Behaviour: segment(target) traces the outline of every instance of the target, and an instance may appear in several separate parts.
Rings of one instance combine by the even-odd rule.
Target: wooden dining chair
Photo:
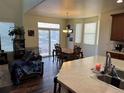
[[[81,51],[80,54],[80,58],[84,58],[83,51]]]
[[[80,58],[81,48],[80,47],[76,47],[75,49],[74,47],[74,54],[73,52],[74,59],[79,59]]]
[[[74,45],[74,52],[77,52],[77,54],[79,58],[83,58],[84,57],[82,48],[80,46],[76,45]],[[79,52],[80,52],[80,53],[79,54]]]
[[[71,54],[70,55],[68,60],[73,60],[81,58],[83,58],[83,52],[82,52],[80,47],[76,46],[77,47],[74,47],[73,51],[75,51]]]
[[[62,60],[63,56],[61,47],[59,46],[55,46],[55,53],[57,62],[60,64],[60,62],[64,61]]]
[[[56,47],[57,46],[61,46],[59,45],[61,44],[57,43],[53,45]]]
[[[68,57],[69,56],[65,55],[67,54],[62,52],[62,48],[60,47],[56,47],[56,52],[57,62],[59,63],[60,69],[64,61],[67,61]]]
[[[56,61],[57,57],[57,53],[56,50],[58,47],[61,47],[60,44],[56,43],[55,45],[54,43],[54,47],[55,49],[53,49],[52,53],[53,59],[53,63],[55,58]]]

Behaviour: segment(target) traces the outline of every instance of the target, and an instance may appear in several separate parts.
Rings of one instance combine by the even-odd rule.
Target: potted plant
[[[9,30],[9,34],[7,34],[13,38],[23,38],[24,34],[24,28],[23,27],[15,26],[16,27],[11,27]]]

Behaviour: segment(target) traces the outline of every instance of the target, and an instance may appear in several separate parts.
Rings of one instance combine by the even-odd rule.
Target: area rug
[[[8,67],[8,64],[4,64],[6,65],[0,65],[0,88],[12,85],[11,78],[10,80],[10,75]]]

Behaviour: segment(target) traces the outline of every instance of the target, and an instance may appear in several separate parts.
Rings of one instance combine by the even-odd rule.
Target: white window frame
[[[44,28],[49,29],[60,29],[60,24],[54,23],[50,23],[42,22],[38,22],[38,28],[46,29]],[[48,25],[46,26],[41,26],[43,25]],[[55,28],[55,26],[56,26],[56,27]]]
[[[7,32],[8,37],[10,37],[11,42],[12,40],[12,49],[10,50],[9,51],[2,48],[2,42],[3,42],[1,37],[0,36],[1,42],[0,40],[1,44],[1,50],[4,50],[6,52],[13,52],[14,51],[13,47],[13,43],[12,38],[8,35],[9,33],[10,28],[9,30],[8,28],[8,34]],[[16,25],[15,24],[14,22],[4,22],[0,21],[0,23],[3,23],[8,24],[6,23],[10,24],[8,23],[13,24],[13,27],[9,27],[12,28]]]
[[[76,23],[75,25],[75,43],[80,44],[82,43],[82,39],[83,29],[83,23]],[[80,35],[80,41],[78,42],[77,43],[76,38],[78,38],[77,34],[76,33],[77,33],[76,28],[76,27],[78,24],[82,25]]]
[[[83,31],[84,29],[83,34],[83,44],[88,45],[96,45],[97,43],[97,36],[98,38],[97,33],[98,35],[97,27],[98,23],[95,21],[93,22],[85,22],[83,28],[84,26]],[[95,37],[94,44],[85,43],[84,39],[85,37],[85,24],[90,24],[91,23],[96,23],[96,28]]]

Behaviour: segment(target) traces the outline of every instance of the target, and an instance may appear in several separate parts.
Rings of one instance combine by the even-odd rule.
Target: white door
[[[48,56],[52,55],[52,51],[54,48],[54,44],[59,43],[59,30],[55,30],[45,29],[39,29],[39,53],[43,56]]]
[[[49,54],[49,30],[39,30],[39,53],[43,56],[48,56]]]
[[[60,25],[58,24],[50,23],[38,22],[38,27],[39,31],[38,29],[39,35],[39,53],[43,56],[48,56],[52,55],[52,51],[54,47],[54,44],[59,43],[59,37],[60,39],[59,34]]]

